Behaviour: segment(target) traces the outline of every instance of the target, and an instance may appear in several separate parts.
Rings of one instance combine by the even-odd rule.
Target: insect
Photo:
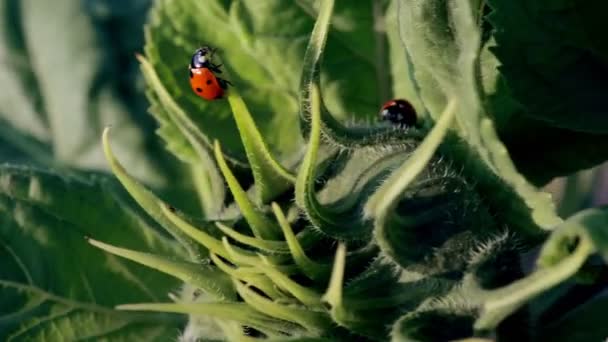
[[[199,96],[207,100],[214,100],[222,98],[230,82],[214,75],[221,73],[221,64],[215,64],[211,62],[211,59],[216,50],[210,47],[205,46],[196,50],[193,55],[189,67],[190,84],[193,91]]]
[[[407,101],[403,99],[394,99],[387,102],[383,105],[381,110],[379,114],[381,120],[388,121],[403,128],[415,126],[417,119],[416,111],[413,106]]]

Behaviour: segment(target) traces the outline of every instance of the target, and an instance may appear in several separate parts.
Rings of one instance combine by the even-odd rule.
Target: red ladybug
[[[215,51],[216,50],[209,47],[201,47],[194,52],[189,67],[190,84],[193,91],[199,96],[207,100],[214,100],[222,98],[230,82],[216,76],[215,73],[221,73],[220,65],[213,64],[210,59]]]
[[[414,107],[407,101],[403,99],[394,99],[387,102],[383,105],[381,110],[379,114],[381,120],[388,121],[402,128],[410,127],[415,126],[417,120],[417,116]]]

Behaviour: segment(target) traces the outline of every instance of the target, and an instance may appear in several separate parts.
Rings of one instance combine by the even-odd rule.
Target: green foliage
[[[57,168],[57,172],[6,165],[0,169],[0,340],[84,339],[135,340],[326,341],[382,341],[504,339],[602,339],[607,334],[597,316],[606,308],[605,283],[608,258],[607,209],[591,208],[561,220],[549,195],[532,185],[606,160],[603,148],[586,151],[606,134],[600,99],[608,53],[600,31],[600,2],[583,5],[570,1],[504,1],[406,0],[355,2],[342,1],[160,0],[154,3],[146,29],[145,56],[138,57],[158,135],[179,162],[160,156],[137,118],[142,101],[112,96],[122,89],[102,80],[120,80],[120,73],[103,73],[113,64],[100,57],[110,48],[95,29],[108,18],[134,18],[141,2],[133,1],[122,7],[110,1],[62,2],[53,20],[64,20],[72,12],[76,29],[50,23],[45,33],[32,29],[47,5],[35,6],[29,1],[10,0],[0,6],[0,14],[20,25],[2,26],[0,80],[11,86],[0,102],[0,113],[10,125],[2,127],[2,160]],[[188,57],[201,44],[217,47],[224,77],[233,83],[222,101],[204,101],[190,91],[187,76]],[[404,128],[374,121],[380,104],[391,97],[408,98],[419,112],[418,125]],[[73,166],[97,167],[101,150],[123,190],[109,177],[75,170]],[[112,140],[106,127],[100,149],[91,141],[109,121],[114,121]],[[540,248],[533,270],[522,269],[522,258]],[[44,48],[55,35],[65,36],[56,55]],[[541,141],[522,152],[531,132]],[[76,59],[71,68],[58,62]],[[69,136],[60,127],[78,131]],[[23,96],[27,84],[33,96]]]
[[[488,6],[492,9],[488,19],[494,29],[491,40],[486,43],[491,53],[486,54],[486,63],[497,66],[500,74],[492,77],[497,83],[488,90],[490,110],[496,117],[501,133],[521,170],[532,179],[541,184],[556,176],[563,175],[601,163],[608,155],[608,151],[602,143],[607,138],[608,118],[603,95],[608,91],[607,52],[608,41],[603,33],[607,27],[600,14],[608,10],[608,5],[602,0],[589,2],[540,0],[528,1],[506,1],[488,0]]]
[[[561,1],[557,3],[544,0],[510,2],[490,0],[489,4],[493,10],[489,19],[496,29],[495,37],[497,44],[492,50],[501,62],[500,69],[517,101],[526,107],[525,114],[546,122],[550,125],[572,130],[598,134],[607,133],[608,123],[604,101],[604,95],[608,90],[605,67],[608,62],[607,40],[599,32],[606,27],[599,13],[608,11],[608,4],[601,1],[594,1],[584,4],[573,1]]]
[[[0,200],[1,224],[0,253],[2,264],[0,271],[1,340],[79,339],[94,336],[110,338],[118,340],[141,339],[163,340],[178,326],[178,322],[167,317],[157,316],[125,315],[112,309],[116,304],[136,300],[158,300],[166,296],[167,291],[175,289],[178,284],[165,276],[103,253],[84,244],[84,236],[90,236],[137,249],[156,250],[168,255],[184,256],[174,243],[158,233],[157,229],[107,177],[90,176],[85,179],[66,178],[31,168],[4,166],[0,170]]]

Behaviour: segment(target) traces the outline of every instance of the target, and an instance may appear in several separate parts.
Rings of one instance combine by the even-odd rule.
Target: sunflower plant
[[[174,158],[169,160],[176,175],[161,191],[134,176],[115,148],[127,142],[111,140],[117,125],[103,129],[102,148],[113,176],[61,167],[58,172],[8,164],[0,170],[1,207],[3,220],[0,335],[10,340],[48,340],[311,341],[602,340],[608,332],[598,319],[608,306],[605,294],[608,254],[608,213],[603,207],[587,209],[565,218],[559,216],[551,196],[538,187],[547,181],[602,162],[608,156],[599,144],[608,130],[603,100],[607,49],[599,32],[601,4],[579,4],[574,1],[504,1],[404,0],[361,2],[333,1],[232,1],[158,0],[153,6],[145,30],[145,53],[138,56],[158,134]],[[232,83],[222,100],[204,101],[189,89],[186,62],[201,42],[217,48],[224,76]],[[392,97],[406,98],[417,110],[417,124],[407,127],[377,120],[379,104]]]

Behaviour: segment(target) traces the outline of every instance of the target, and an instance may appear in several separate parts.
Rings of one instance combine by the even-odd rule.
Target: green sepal
[[[141,207],[179,242],[188,252],[192,261],[200,261],[206,252],[188,236],[183,234],[163,213],[160,209],[162,208],[162,201],[153,193],[147,189],[129,174],[114,155],[111,149],[109,138],[110,127],[104,129],[102,140],[104,152],[107,160],[114,174],[129,193]]]
[[[289,277],[289,274],[291,269],[284,266],[279,266],[271,263],[264,257],[259,254],[258,258],[252,257],[245,257],[232,254],[233,258],[237,260],[237,262],[251,266],[256,270],[266,275],[276,286],[289,293],[303,304],[313,308],[319,308],[321,304],[321,299],[319,294],[314,291],[314,290],[300,284]],[[228,244],[226,238],[224,241],[226,248],[234,253],[233,247]]]
[[[214,254],[211,254],[210,257],[217,267],[230,276],[235,280],[243,281],[247,286],[253,286],[263,292],[265,295],[274,300],[282,297],[282,293],[277,290],[273,282],[260,271],[252,267],[247,266],[235,267],[230,266],[220,258]]]
[[[238,232],[232,228],[220,222],[215,223],[219,230],[223,232],[227,236],[236,241],[240,243],[263,251],[274,254],[282,254],[289,253],[289,247],[285,241],[269,240],[265,240],[258,238],[246,235]]]
[[[149,311],[186,314],[193,315],[206,315],[214,318],[231,321],[236,321],[259,330],[269,335],[278,337],[287,334],[287,335],[304,331],[298,325],[290,323],[286,321],[278,320],[257,311],[245,303],[230,302],[224,303],[153,303],[131,304],[120,305],[116,308],[120,310],[137,311]]]
[[[174,260],[169,259],[163,256],[131,250],[114,246],[92,239],[86,239],[90,244],[112,254],[120,256],[170,275],[186,283],[203,289],[207,294],[212,295],[219,300],[232,300],[236,299],[235,290],[226,274],[219,270],[215,267],[191,262]]]
[[[331,208],[327,208],[320,204],[316,196],[316,192],[314,188],[317,156],[321,141],[321,127],[320,96],[318,87],[313,86],[311,92],[312,100],[310,104],[310,111],[311,115],[310,119],[311,127],[307,152],[299,168],[295,189],[295,195],[296,203],[302,208],[313,225],[323,233],[332,237],[345,239],[362,238],[362,236],[369,232],[369,228],[364,222],[360,220],[360,214],[358,210],[354,210],[343,212],[332,212]]]
[[[208,249],[210,252],[222,256],[231,262],[235,261],[231,257],[230,253],[226,250],[222,242],[202,229],[198,229],[183,218],[178,215],[175,208],[165,204],[161,204],[161,211],[165,216],[174,226],[191,239],[197,242]],[[244,254],[249,252],[243,251]]]
[[[289,275],[293,275],[298,273],[298,269],[296,265],[290,264],[284,264],[289,258],[285,255],[265,255],[261,253],[253,253],[247,250],[244,250],[230,244],[227,237],[223,236],[222,239],[223,246],[237,265],[242,266],[254,266],[254,268],[260,265],[268,265],[280,272]]]
[[[256,198],[259,204],[268,202],[292,186],[295,181],[295,176],[282,166],[273,156],[269,150],[248,109],[245,103],[235,89],[231,89],[227,98],[232,110],[249,163],[255,182],[256,188]]]
[[[257,310],[275,318],[293,322],[298,324],[305,328],[311,336],[319,336],[330,327],[332,323],[327,315],[324,311],[313,311],[304,307],[299,307],[295,305],[283,305],[265,298],[261,296],[247,286],[237,283],[236,286],[237,291],[244,301]]]
[[[319,282],[323,282],[327,280],[331,271],[331,266],[327,264],[322,264],[312,260],[306,254],[298,240],[285,216],[279,206],[273,202],[272,207],[273,211],[282,230],[290,252],[294,261],[305,275],[311,279]]]
[[[280,237],[280,230],[274,222],[273,222],[264,215],[249,198],[246,191],[242,188],[237,179],[230,169],[224,158],[219,141],[215,141],[214,146],[215,156],[220,169],[233,196],[235,201],[238,205],[242,214],[247,222],[254,235],[262,239],[274,240]]]

